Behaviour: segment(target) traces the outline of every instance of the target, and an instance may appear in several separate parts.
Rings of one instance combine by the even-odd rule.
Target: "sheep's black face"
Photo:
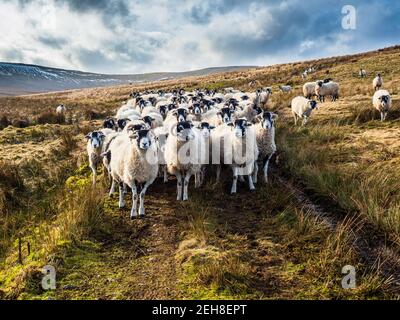
[[[131,132],[134,133],[138,131],[146,129],[145,126],[146,125],[138,124],[129,124],[127,127],[127,132]]]
[[[105,137],[105,135],[101,132],[94,131],[94,132],[89,133],[86,137],[86,139],[90,141],[91,146],[95,149],[99,149],[102,145],[102,143]]]
[[[168,110],[168,106],[162,105],[164,106],[160,106],[158,109],[161,115],[164,117],[166,116]]]
[[[263,114],[263,118],[262,127],[267,130],[271,129],[274,126],[275,120],[277,116],[276,114],[266,111]]]
[[[255,104],[253,106],[253,110],[255,114],[256,115],[260,115],[263,111],[260,107]]]
[[[114,119],[108,119],[104,121],[103,126],[105,128],[111,129],[115,129],[116,125],[116,124]]]
[[[135,132],[132,136],[132,138],[136,140],[137,144],[140,149],[145,150],[149,149],[151,145],[151,139],[149,133],[150,131],[146,129],[144,130],[140,130]]]
[[[150,97],[149,99],[149,103],[150,102],[152,106],[155,106],[157,102],[157,99],[154,97]]]
[[[235,131],[235,134],[237,138],[242,138],[246,137],[247,132],[247,128],[251,126],[251,124],[247,122],[247,120],[243,118],[242,119],[238,119],[233,123],[229,123],[228,125],[233,127]]]
[[[179,141],[187,142],[188,141],[193,140],[195,136],[194,137],[193,129],[192,131],[193,126],[192,122],[188,121],[184,121],[177,124],[176,130],[176,134]]]
[[[322,87],[323,83],[322,81],[318,81],[317,84],[319,87]]]
[[[127,119],[120,119],[117,121],[117,125],[120,130],[123,130],[125,127],[128,121]]]
[[[233,112],[231,108],[225,108],[227,107],[221,109],[221,110],[218,114],[222,119],[223,123],[229,123],[233,120],[231,120]]]
[[[148,127],[151,128],[152,128],[153,122],[156,120],[150,116],[146,116],[142,118],[144,119],[143,120]]]
[[[381,96],[379,99],[381,102],[382,107],[385,109],[387,109],[389,106],[390,97],[385,95],[386,96]]]
[[[187,109],[183,108],[179,108],[173,111],[173,115],[177,116],[176,117],[178,122],[182,122],[186,121],[186,120],[188,113]]]
[[[191,109],[192,111],[195,115],[200,115],[202,112],[201,107],[199,103],[195,103],[195,105],[194,103]]]
[[[211,130],[215,128],[216,127],[212,126],[207,122],[201,122],[198,127],[198,128],[201,132],[202,136],[205,138],[209,138],[210,136]]]
[[[312,100],[311,102],[310,100],[310,106],[312,110],[313,108],[313,110],[317,108],[318,107],[318,103],[316,101]]]

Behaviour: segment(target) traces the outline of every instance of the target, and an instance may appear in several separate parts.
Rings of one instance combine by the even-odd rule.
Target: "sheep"
[[[129,186],[132,190],[132,206],[130,215],[131,219],[145,215],[144,202],[144,197],[147,190],[157,177],[159,168],[158,163],[157,147],[152,134],[148,129],[135,131],[129,131],[128,134],[120,134],[111,145],[109,151],[111,155],[110,168],[111,174],[113,181],[110,193],[114,192],[115,183],[119,183],[119,208],[125,207],[124,195],[125,191],[124,185]],[[140,200],[139,210],[137,211],[138,191]]]
[[[254,104],[250,103],[252,104],[248,104],[242,109],[244,110],[237,111],[234,113],[234,117],[237,118],[246,118],[248,122],[253,122],[256,117],[263,112],[262,111],[262,110],[258,105]]]
[[[315,82],[308,82],[303,85],[303,93],[305,98],[310,99],[314,96],[316,95],[315,90],[317,83]]]
[[[375,91],[381,90],[380,89],[383,85],[383,80],[381,76],[381,74],[376,74],[378,75],[374,78],[373,83],[374,92]]]
[[[118,128],[117,124],[115,120],[116,119],[111,118],[107,118],[103,123],[103,128],[105,128],[115,130],[119,129]]]
[[[189,113],[189,111],[187,108],[181,107],[180,108],[169,111],[164,122],[164,126],[169,129],[170,129],[175,125],[180,122],[183,122],[187,120],[187,117]]]
[[[303,118],[303,127],[307,122],[309,117],[310,117],[313,110],[318,108],[318,105],[316,101],[312,100],[310,100],[301,96],[297,96],[299,97],[294,98],[291,103],[292,113],[294,117],[295,125],[297,125],[297,123],[298,119]]]
[[[89,160],[89,167],[91,168],[93,175],[93,185],[97,184],[96,183],[97,173],[97,166],[100,162],[102,159],[103,143],[106,135],[103,132],[99,131],[94,131],[86,135],[87,143],[87,152]]]
[[[228,123],[232,121],[232,115],[233,115],[235,111],[230,108],[226,107],[224,107],[220,109],[214,109],[209,111],[202,116],[202,121],[207,122],[211,125],[217,127],[222,124],[224,123]]]
[[[261,160],[263,164],[264,179],[265,183],[268,183],[268,172],[269,164],[270,160],[277,150],[275,142],[275,120],[279,117],[275,114],[267,111],[264,111],[261,116],[261,121],[255,125],[256,139],[259,150],[259,156],[258,160]],[[253,177],[253,181],[256,185],[258,178],[258,161],[256,161],[254,171]]]
[[[373,97],[373,105],[375,109],[379,111],[381,115],[381,120],[382,122],[386,120],[388,114],[392,106],[392,102],[390,94],[387,90],[378,90],[380,91],[376,91]]]
[[[255,188],[253,181],[254,164],[258,157],[259,153],[256,141],[254,126],[244,118],[236,119],[234,123],[230,123],[220,127],[216,131],[216,135],[212,135],[212,153],[218,152],[216,148],[220,148],[219,150],[220,162],[218,167],[220,172],[220,165],[223,164],[230,165],[233,175],[233,179],[231,189],[231,194],[237,194],[237,181],[239,176],[247,176],[248,180],[249,190],[254,192]],[[215,161],[213,153],[213,162]]]
[[[282,91],[280,92],[287,93],[288,93],[292,91],[292,87],[290,85],[287,85],[283,86],[279,86],[279,89]]]
[[[67,108],[62,104],[58,106],[57,106],[56,110],[56,114],[59,116],[65,116],[66,112],[67,112]]]
[[[151,129],[154,129],[158,127],[162,127],[164,122],[163,118],[159,112],[152,112],[150,113],[149,113],[145,116],[142,117],[143,121],[148,124]]]
[[[266,87],[262,89],[257,91],[257,104],[261,107],[266,108],[268,102],[272,94],[272,88],[270,87]]]
[[[367,72],[363,69],[361,68],[359,72],[359,76],[362,78],[365,78],[367,76]]]
[[[332,96],[332,101],[336,101],[339,97],[339,84],[335,82],[331,82],[325,83],[322,81],[318,81],[315,87],[315,91],[321,103],[325,101],[325,96]]]
[[[191,176],[199,174],[201,171],[201,165],[198,156],[198,138],[193,129],[193,123],[188,121],[184,121],[177,124],[175,132],[168,135],[165,147],[165,157],[168,173],[177,177],[177,201],[186,201],[189,199],[188,192],[188,187]]]

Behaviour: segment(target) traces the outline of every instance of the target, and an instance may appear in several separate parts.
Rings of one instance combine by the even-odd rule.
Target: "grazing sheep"
[[[169,174],[176,176],[177,180],[177,200],[188,201],[188,186],[192,175],[198,175],[201,171],[201,165],[198,156],[198,139],[194,130],[193,129],[193,123],[188,121],[178,122],[176,127],[176,131],[168,135],[165,147],[165,158],[168,171]]]
[[[306,99],[311,99],[312,97],[316,95],[315,90],[317,83],[315,82],[308,82],[303,85],[303,91],[304,97],[308,98]]]
[[[359,72],[359,76],[362,78],[365,78],[367,76],[367,72],[363,69],[361,68]]]
[[[380,89],[383,85],[383,77],[382,79],[381,74],[376,74],[378,75],[374,78],[373,83],[374,92],[375,91],[381,90]]]
[[[269,164],[270,160],[277,150],[275,142],[275,120],[279,117],[275,114],[267,111],[263,111],[261,122],[255,125],[256,138],[259,151],[259,155],[258,160],[261,160],[263,164],[264,179],[265,183],[268,183],[268,172]],[[254,183],[257,183],[258,177],[258,161],[256,161],[255,166],[253,178]]]
[[[381,120],[382,122],[386,120],[388,114],[392,106],[392,102],[390,94],[387,90],[380,90],[376,92],[375,93],[373,97],[373,105],[375,109],[379,111],[381,115]]]
[[[294,117],[295,125],[297,125],[297,120],[303,118],[303,126],[307,124],[308,119],[311,115],[312,111],[318,107],[317,101],[311,100],[300,96],[293,99],[291,104],[292,112],[292,113]]]
[[[283,86],[279,86],[279,89],[282,91],[280,92],[287,93],[288,93],[292,91],[292,87],[290,85],[287,85]]]
[[[158,173],[158,162],[157,147],[152,134],[148,129],[136,131],[129,131],[128,134],[120,134],[110,146],[111,159],[110,164],[111,175],[113,182],[110,193],[114,191],[115,183],[119,183],[119,208],[125,207],[124,193],[125,190],[124,185],[129,186],[132,190],[132,206],[130,215],[131,219],[145,215],[144,202],[144,197],[147,190],[157,177]],[[138,192],[139,194],[140,202],[139,211],[137,208]]]
[[[325,102],[325,98],[326,96],[330,96],[332,97],[332,101],[336,101],[339,97],[339,84],[335,82],[331,82],[325,83],[322,81],[318,81],[315,87],[315,92],[321,102]]]

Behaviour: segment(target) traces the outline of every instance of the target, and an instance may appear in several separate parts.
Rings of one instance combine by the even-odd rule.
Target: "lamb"
[[[217,128],[213,131],[211,136],[212,148],[212,158],[213,164],[217,164],[217,181],[219,178],[219,174],[222,164],[230,165],[233,173],[233,180],[231,190],[231,194],[237,194],[237,181],[239,176],[247,176],[250,191],[254,191],[255,188],[252,175],[254,171],[254,166],[255,162],[258,158],[259,153],[256,141],[255,131],[253,125],[244,118],[240,119],[236,119],[234,123],[225,124]]]
[[[381,115],[381,120],[382,122],[386,120],[388,114],[392,106],[392,102],[390,94],[387,90],[379,90],[374,94],[373,99],[373,105],[375,109],[379,111]]]
[[[383,80],[381,76],[381,74],[376,74],[378,75],[374,78],[373,83],[373,87],[375,91],[381,90],[380,89],[383,85]]]
[[[269,164],[270,160],[277,150],[275,142],[275,120],[279,117],[275,114],[267,111],[264,111],[261,116],[261,121],[255,127],[257,145],[259,149],[259,155],[258,160],[261,160],[263,164],[264,179],[265,183],[268,183],[268,172]],[[253,181],[256,185],[258,178],[258,161],[256,161],[254,171],[253,177]]]
[[[283,86],[279,86],[279,89],[282,91],[280,92],[287,93],[288,93],[292,91],[292,87],[290,85],[287,85]]]
[[[335,82],[331,82],[325,83],[322,81],[318,81],[316,87],[315,85],[315,90],[316,94],[319,98],[320,102],[324,102],[325,100],[325,96],[332,96],[332,101],[336,101],[339,97],[339,84]]]
[[[124,185],[129,186],[132,190],[132,206],[130,215],[131,219],[145,215],[144,202],[144,197],[147,190],[157,177],[158,173],[158,161],[157,148],[152,133],[146,129],[145,130],[131,131],[127,134],[120,134],[110,146],[111,158],[110,165],[111,174],[113,181],[110,193],[114,191],[115,183],[119,183],[119,208],[125,207],[124,193],[125,190]],[[139,192],[140,203],[139,210],[137,210],[138,192]]]
[[[299,97],[294,98],[291,103],[292,113],[294,117],[295,125],[297,125],[297,123],[298,119],[303,118],[303,127],[307,122],[309,117],[310,117],[313,110],[318,108],[318,105],[316,101],[307,99],[303,97],[299,96]]]
[[[201,165],[198,156],[198,139],[193,129],[194,124],[188,121],[178,122],[175,134],[169,134],[165,146],[165,157],[168,173],[177,177],[177,200],[187,201],[189,197],[188,194],[188,186],[192,175],[198,175],[201,171]]]
[[[304,97],[308,98],[306,99],[311,99],[312,97],[316,95],[315,90],[317,83],[315,82],[308,82],[303,85],[303,91]]]

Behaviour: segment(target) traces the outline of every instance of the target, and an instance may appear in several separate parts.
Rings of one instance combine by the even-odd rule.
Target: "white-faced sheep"
[[[326,96],[330,96],[332,97],[332,101],[336,101],[339,97],[339,84],[335,82],[329,82],[325,83],[322,81],[318,81],[315,87],[315,92],[321,102],[324,102]]]
[[[381,90],[380,89],[383,85],[383,77],[382,79],[381,74],[376,74],[378,75],[374,78],[373,83],[374,92],[375,91]]]
[[[158,162],[157,147],[151,132],[147,130],[131,131],[127,134],[120,134],[111,145],[110,150],[111,155],[110,168],[113,181],[112,192],[114,187],[114,183],[119,183],[119,208],[125,207],[124,192],[124,185],[129,186],[132,190],[132,205],[130,217],[133,219],[138,216],[142,216],[145,214],[144,203],[144,197],[147,190],[157,177],[158,173]],[[138,194],[139,193],[140,202],[139,211],[137,208]]]
[[[392,102],[390,94],[387,90],[379,90],[374,94],[373,99],[373,105],[375,109],[379,111],[381,115],[381,121],[385,121],[390,110],[392,106]]]
[[[263,167],[264,179],[265,183],[268,183],[268,174],[269,164],[270,160],[277,150],[275,142],[275,122],[278,117],[276,114],[266,111],[264,111],[262,115],[261,120],[258,124],[255,125],[256,138],[259,151],[259,155],[258,160],[262,161]],[[255,164],[254,176],[253,177],[254,183],[257,183],[258,169],[258,161],[256,161]]]
[[[318,105],[316,101],[312,100],[299,96],[299,97],[294,98],[291,103],[292,113],[294,117],[295,125],[297,125],[298,118],[299,119],[303,119],[303,126],[307,123],[308,119],[311,115],[312,111],[318,107]]]
[[[196,133],[193,129],[193,123],[188,121],[185,121],[177,123],[176,128],[169,133],[165,147],[165,159],[169,175],[170,174],[176,176],[177,180],[177,200],[187,201],[189,199],[188,192],[188,186],[192,175],[198,175],[201,171],[201,166],[200,159],[198,159],[198,138],[196,137]]]

